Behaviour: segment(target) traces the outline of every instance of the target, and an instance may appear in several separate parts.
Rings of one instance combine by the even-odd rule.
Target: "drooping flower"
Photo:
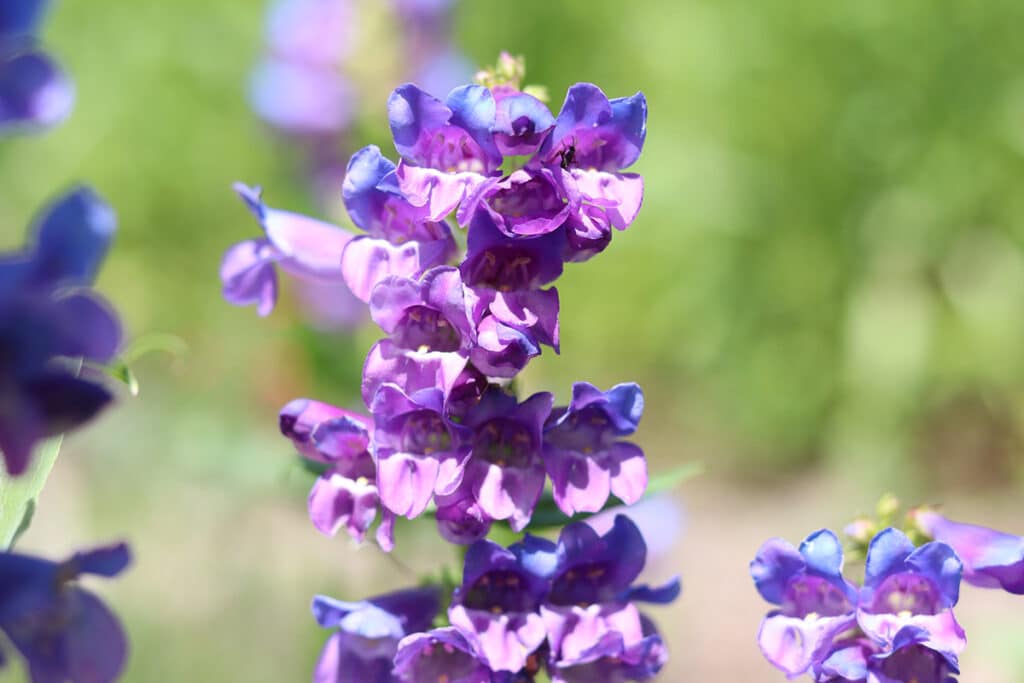
[[[964,580],[973,585],[985,588],[1000,588],[1014,594],[1024,595],[1024,538],[985,527],[953,521],[933,510],[921,508],[912,512],[915,523],[928,536],[952,547],[963,562]]]
[[[637,384],[619,384],[604,393],[589,383],[581,382],[574,385],[570,406],[556,409],[545,427],[544,454],[547,470],[553,481],[555,501],[563,512],[570,516],[579,512],[599,512],[604,506],[612,492],[628,505],[639,500],[647,486],[647,469],[643,451],[633,443],[618,440],[635,432],[643,410],[643,394]]]
[[[0,134],[49,128],[66,118],[73,106],[74,92],[72,84],[54,60],[39,48],[37,34],[49,4],[46,0],[5,0],[0,10]]]
[[[342,526],[355,541],[361,542],[376,518],[380,505],[375,462],[368,449],[373,426],[369,418],[323,403],[308,399],[295,399],[285,406],[280,412],[280,427],[282,434],[291,439],[300,453],[307,459],[328,466],[311,488],[308,501],[310,519],[321,534],[334,535]],[[384,520],[378,529],[377,542],[387,551],[393,547],[391,512],[381,509]]]
[[[54,562],[40,558],[7,552],[0,553],[0,629],[25,661],[28,672],[33,681],[71,681],[75,683],[109,683],[117,679],[122,671],[128,650],[126,638],[117,617],[93,594],[77,585],[74,581],[85,573],[110,578],[117,576],[130,564],[131,556],[127,545],[119,544],[80,552],[62,562]],[[0,668],[4,667],[4,658],[0,652]]]
[[[386,331],[398,347],[411,350],[447,352],[468,351],[475,341],[476,331],[470,319],[466,292],[457,269],[450,267],[438,267],[429,271],[419,280],[389,276],[375,287],[369,300],[372,319]]]
[[[400,642],[394,661],[394,671],[399,681],[407,683],[419,683],[423,681],[444,681],[448,683],[492,683],[492,672],[464,633],[456,627],[447,627],[409,635]]]
[[[798,550],[782,539],[770,539],[760,549],[750,566],[751,575],[760,594],[768,602],[779,607],[764,618],[757,638],[762,651],[768,661],[791,677],[814,671],[833,651],[835,637],[856,625],[857,589],[842,576],[843,553],[839,539],[830,530],[821,530],[807,537]]]
[[[432,586],[395,592],[358,602],[344,602],[321,596],[314,598],[312,608],[314,617],[321,627],[335,630],[325,645],[313,676],[314,683],[392,683],[395,679],[392,675],[393,661],[402,638],[428,629],[434,617],[440,609],[440,591]]]
[[[72,429],[95,417],[113,398],[99,379],[80,367],[82,359],[102,364],[112,360],[121,343],[121,325],[116,315],[105,300],[85,287],[91,283],[106,252],[115,228],[114,216],[107,205],[85,187],[67,193],[52,204],[34,225],[32,238],[26,249],[0,257],[0,445],[9,475],[24,473],[36,442]]]
[[[493,218],[488,212],[476,211],[469,227],[466,256],[460,267],[464,281],[469,287],[496,290],[502,292],[537,289],[552,282],[561,275],[563,268],[564,235],[556,232],[530,239],[516,239],[505,236],[496,226]]]
[[[220,274],[225,299],[235,305],[256,305],[258,314],[266,317],[276,305],[278,289],[276,265],[297,278],[344,285],[345,281],[341,266],[343,250],[352,239],[352,233],[332,225],[295,213],[266,207],[261,198],[261,190],[237,183],[235,190],[253,213],[265,234],[263,238],[244,241],[233,246],[225,254],[221,263]]]

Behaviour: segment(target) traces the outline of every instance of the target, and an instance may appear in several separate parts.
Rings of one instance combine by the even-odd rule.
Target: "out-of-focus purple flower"
[[[779,607],[763,619],[758,639],[762,652],[768,661],[791,677],[812,671],[832,653],[835,637],[856,625],[857,589],[842,576],[842,547],[837,537],[830,530],[821,530],[809,536],[798,550],[782,539],[770,539],[759,550],[749,569],[760,594],[768,602]]]
[[[465,284],[475,288],[493,289],[504,292],[539,288],[557,279],[562,274],[565,237],[561,230],[531,239],[516,239],[508,237],[499,230],[490,214],[484,211],[476,211],[469,227],[466,258],[460,266]]]
[[[97,683],[109,683],[117,679],[122,672],[128,649],[125,635],[115,615],[94,595],[73,582],[83,574],[117,577],[131,562],[128,546],[120,544],[77,553],[62,563],[8,552],[0,553],[0,629],[24,659],[32,681],[69,681]],[[0,654],[0,669],[5,664]]]
[[[277,280],[275,266],[279,266],[295,277],[329,283],[345,283],[342,268],[342,252],[353,237],[351,233],[335,226],[295,213],[269,208],[262,202],[260,190],[239,183],[234,186],[236,191],[256,217],[265,234],[264,238],[238,243],[229,249],[222,260],[220,272],[225,300],[236,305],[256,304],[259,315],[266,316],[271,312],[277,300]]]
[[[89,190],[81,187],[66,194],[51,205],[36,222],[29,246],[20,251],[0,256],[0,445],[8,473],[15,476],[24,472],[35,444],[40,440],[70,430],[91,419],[112,400],[112,395],[98,380],[71,367],[79,359],[105,364],[114,357],[121,343],[121,325],[115,313],[103,299],[83,286],[91,283],[106,252],[115,228],[115,220],[108,206]]]
[[[457,216],[459,223],[464,226],[471,222],[475,213],[481,210],[487,211],[500,231],[510,237],[535,237],[553,232],[561,227],[572,213],[580,207],[565,194],[554,170],[547,168],[533,169],[519,169],[501,178],[486,178],[460,206]]]
[[[925,636],[918,639],[927,647],[955,659],[966,645],[965,634],[953,616],[952,609],[957,603],[962,572],[962,563],[952,548],[944,543],[932,542],[916,548],[900,530],[889,528],[876,535],[869,546],[866,562],[864,586],[861,590],[857,617],[858,625],[867,635],[881,644],[884,652],[893,651],[900,634],[908,628]]]
[[[538,552],[554,553],[554,543],[532,537],[528,543],[516,544],[506,549],[490,541],[480,540],[473,544],[466,553],[462,585],[455,590],[449,614],[450,621],[467,635],[490,668],[496,671],[518,672],[526,667],[528,659],[543,643],[547,635],[539,609],[549,587],[548,577],[535,571],[529,560]]]
[[[571,405],[554,410],[545,429],[544,454],[547,470],[553,481],[555,501],[564,513],[571,516],[579,512],[598,512],[603,508],[610,494],[614,492],[625,504],[632,504],[640,499],[647,486],[647,469],[643,451],[633,443],[618,440],[635,432],[643,411],[643,395],[638,385],[632,383],[617,385],[605,393],[590,384],[581,382],[574,384]]]
[[[48,128],[62,121],[71,111],[74,101],[74,88],[58,65],[46,54],[38,48],[37,31],[49,4],[46,0],[5,0],[0,10],[0,134]]]
[[[371,315],[398,347],[413,350],[446,352],[469,351],[476,336],[476,331],[470,320],[466,292],[457,269],[450,267],[439,267],[426,272],[420,281],[392,276],[382,281],[374,288],[369,302]]]
[[[962,561],[964,570],[963,577],[970,584],[985,588],[1000,588],[1014,594],[1024,595],[1024,537],[1016,536],[985,527],[953,521],[933,510],[923,508],[913,511],[912,516],[919,528],[930,537],[952,547]]]
[[[376,392],[371,407],[375,423],[373,450],[376,459],[378,483],[382,503],[393,513],[412,519],[423,513],[434,494],[446,495],[454,492],[462,480],[464,467],[469,454],[464,428],[448,421],[444,415],[444,396],[442,390],[435,387],[408,393],[395,383],[385,383]]]
[[[515,397],[495,387],[485,392],[479,402],[465,417],[464,426],[472,430],[472,448],[465,475],[478,505],[493,520],[508,520],[514,531],[521,531],[528,523],[544,487],[545,473],[541,453],[543,424],[550,412],[553,398],[550,393],[537,393],[519,404]]]
[[[335,630],[325,645],[313,676],[314,683],[392,683],[392,661],[403,638],[428,629],[434,617],[440,609],[440,591],[433,587],[400,591],[358,602],[342,602],[323,596],[314,597],[312,608],[314,617],[321,627]]]
[[[308,501],[310,519],[321,534],[334,535],[342,526],[354,540],[361,542],[376,518],[380,505],[375,461],[368,450],[372,426],[368,418],[321,402],[308,399],[295,399],[285,406],[280,413],[280,431],[293,442],[300,453],[309,460],[329,465],[312,486]],[[382,510],[384,521],[378,529],[377,543],[388,552],[392,547],[390,511]]]
[[[412,205],[426,208],[429,220],[441,220],[455,209],[464,198],[500,167],[503,158],[494,141],[492,132],[496,112],[494,99],[489,90],[481,86],[471,85],[461,86],[453,90],[444,103],[412,84],[406,84],[396,89],[388,100],[388,113],[396,148],[403,159],[397,170],[397,178],[401,189]]]
[[[444,681],[448,683],[492,683],[492,672],[466,636],[457,627],[447,627],[407,636],[400,643],[394,661],[394,672],[400,682],[419,683],[425,681]]]
[[[352,42],[358,31],[355,9],[350,0],[276,0],[267,14],[266,34],[268,47],[273,54],[283,59],[312,66],[335,68],[352,52]]]

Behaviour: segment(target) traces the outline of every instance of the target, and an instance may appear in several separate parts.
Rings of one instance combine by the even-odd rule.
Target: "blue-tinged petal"
[[[547,106],[535,97],[525,93],[516,93],[498,99],[494,127],[495,141],[499,150],[502,154],[511,156],[533,154],[543,141],[545,135],[553,128],[555,121]]]
[[[964,563],[964,580],[976,586],[987,588],[1001,588],[1011,593],[1024,595],[1024,538],[981,526],[956,522],[928,509],[919,509],[913,513],[916,522],[923,531],[934,539],[951,545]]]
[[[644,397],[641,389],[637,383],[623,383],[614,386],[605,394],[609,405],[608,414],[616,428],[618,435],[623,436],[634,433],[638,427],[644,408]]]
[[[916,549],[906,560],[906,564],[932,580],[938,588],[941,594],[943,607],[953,607],[958,603],[960,585],[963,571],[963,563],[951,546],[940,542],[930,542]]]
[[[396,88],[388,100],[388,117],[396,148],[400,155],[414,162],[418,162],[419,154],[417,147],[423,132],[433,130],[447,124],[452,116],[452,111],[442,102],[410,82]]]
[[[783,603],[787,586],[791,579],[806,569],[806,560],[793,545],[781,538],[776,538],[765,541],[750,564],[750,573],[760,594],[767,602],[778,605]]]
[[[446,104],[452,113],[450,121],[467,131],[485,153],[497,166],[501,163],[502,155],[495,144],[492,131],[496,120],[496,103],[490,90],[484,86],[470,84],[457,87],[447,97]]]
[[[434,618],[440,610],[441,591],[435,586],[423,587],[392,592],[384,595],[368,599],[368,602],[400,617],[406,634],[425,630],[429,628]]]
[[[890,574],[904,569],[906,559],[914,550],[914,546],[904,533],[894,528],[887,528],[878,534],[872,539],[867,553],[865,573],[865,589],[871,589],[875,587]]]
[[[837,635],[853,627],[856,623],[854,615],[820,618],[811,616],[804,619],[776,614],[765,617],[758,635],[758,642],[763,654],[768,661],[792,678],[808,672],[821,664],[829,653],[833,642]]]
[[[522,540],[508,548],[515,555],[519,564],[527,570],[538,577],[549,578],[553,575],[557,567],[557,545],[550,540],[528,534]]]
[[[67,117],[74,102],[74,88],[57,64],[43,52],[27,51],[6,59],[0,59],[0,134],[18,131],[49,128]]]
[[[311,607],[314,618],[322,628],[337,628],[343,618],[353,611],[362,608],[366,603],[362,602],[347,602],[334,599],[327,596],[318,595],[313,598]]]
[[[867,679],[868,663],[863,647],[858,645],[833,651],[820,667],[821,673],[831,677],[838,677],[843,680],[854,681],[861,681]]]
[[[808,569],[828,578],[840,576],[843,560],[842,546],[839,540],[831,530],[823,529],[809,536],[800,546],[800,552],[804,557],[807,563]]]
[[[37,436],[44,437],[55,436],[80,426],[93,418],[114,399],[112,394],[102,385],[61,372],[54,371],[38,374],[23,383],[21,394],[22,399],[30,408],[37,431]]]
[[[643,93],[639,92],[632,96],[625,98],[618,98],[610,100],[613,124],[621,135],[619,139],[618,162],[620,168],[625,168],[633,164],[639,157],[643,147],[646,135],[647,105],[646,99]]]
[[[354,224],[366,231],[371,231],[374,226],[381,223],[385,202],[392,192],[382,192],[379,186],[384,178],[395,171],[395,164],[383,156],[377,146],[371,145],[356,152],[349,161],[342,187],[342,194],[345,206]],[[397,180],[391,175],[393,185],[397,189]]]
[[[116,616],[96,596],[77,588],[69,588],[62,599],[78,602],[73,608],[73,619],[67,627],[64,638],[68,678],[73,681],[88,681],[98,683],[109,683],[118,679],[123,669],[128,650],[127,638]]]
[[[107,362],[114,358],[120,348],[122,337],[122,327],[116,313],[108,302],[92,292],[79,291],[55,300],[55,306],[64,323],[56,353],[71,357],[82,357],[101,363]]]
[[[90,284],[94,281],[116,231],[116,214],[92,189],[82,186],[65,193],[50,204],[37,220],[33,230],[35,236],[32,259],[34,283],[48,285],[65,284],[69,285]]]
[[[111,578],[116,576],[126,569],[132,560],[130,548],[124,542],[109,546],[95,548],[76,553],[64,564],[78,574],[86,573]]]
[[[637,585],[630,588],[623,597],[625,602],[644,602],[658,604],[668,604],[674,601],[681,593],[682,587],[680,577],[676,576],[660,586]]]
[[[40,24],[45,15],[50,4],[49,0],[4,0],[0,5],[0,39],[33,34],[37,32]]]

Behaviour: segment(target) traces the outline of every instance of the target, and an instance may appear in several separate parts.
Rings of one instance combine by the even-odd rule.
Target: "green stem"
[[[28,469],[17,478],[13,478],[4,472],[0,472],[0,549],[10,549],[19,536],[25,529],[35,507],[35,503],[55,463],[63,437],[58,436],[44,442],[31,459]]]

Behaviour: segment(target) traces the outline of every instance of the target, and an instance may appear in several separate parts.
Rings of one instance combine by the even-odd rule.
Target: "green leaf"
[[[137,396],[139,392],[139,385],[136,377],[128,365],[122,360],[118,360],[109,365],[104,368],[105,372],[112,377],[125,384],[132,396]]]
[[[61,436],[42,442],[33,457],[27,470],[17,478],[10,477],[6,472],[0,473],[0,549],[9,549],[30,524],[37,500],[55,462],[62,442]]]

